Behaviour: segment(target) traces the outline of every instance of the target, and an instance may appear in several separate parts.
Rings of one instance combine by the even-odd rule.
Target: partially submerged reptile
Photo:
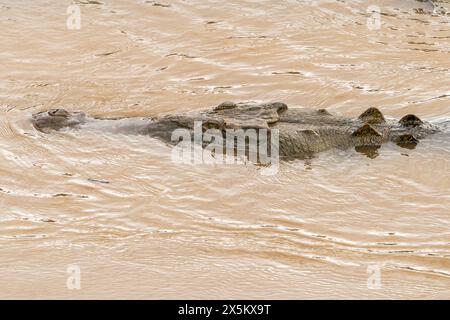
[[[171,144],[179,142],[173,140],[174,130],[182,128],[194,133],[194,122],[201,123],[203,132],[212,129],[223,134],[232,129],[253,129],[257,131],[266,130],[269,135],[276,129],[279,135],[279,156],[283,159],[302,159],[309,158],[318,153],[332,149],[348,149],[352,147],[372,158],[377,155],[376,150],[384,143],[392,142],[404,148],[413,149],[422,138],[439,131],[438,127],[422,120],[412,114],[407,114],[398,121],[386,119],[377,108],[369,108],[358,117],[354,119],[330,114],[326,109],[313,110],[305,108],[290,108],[284,103],[249,104],[225,102],[211,110],[164,116],[156,118],[139,118],[103,119],[90,117],[81,112],[70,112],[63,109],[54,109],[49,111],[36,113],[32,117],[32,123],[39,130],[47,133],[53,130],[58,130],[66,128],[92,128],[107,132],[146,135],[157,138]]]

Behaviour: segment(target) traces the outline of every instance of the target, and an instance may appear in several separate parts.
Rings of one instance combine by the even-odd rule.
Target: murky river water
[[[0,0],[0,62],[0,298],[450,298],[450,136],[440,135],[426,139],[413,151],[384,145],[374,160],[352,151],[323,153],[311,161],[282,162],[278,175],[264,176],[252,165],[220,166],[184,165],[171,161],[171,149],[152,138],[76,131],[45,134],[37,132],[28,121],[31,113],[56,107],[83,111],[96,116],[148,116],[208,108],[224,101],[283,101],[289,105],[328,109],[334,113],[356,117],[369,106],[379,107],[388,117],[399,117],[411,112],[432,122],[450,118],[450,16],[429,13],[430,4],[413,1],[224,1],[200,0],[159,2],[136,0],[75,1],[81,11],[81,29],[69,30],[67,25],[69,1],[32,0]],[[68,269],[81,271],[81,290],[67,289]],[[368,287],[380,270],[380,290]],[[370,4],[380,7],[380,29],[375,10]]]

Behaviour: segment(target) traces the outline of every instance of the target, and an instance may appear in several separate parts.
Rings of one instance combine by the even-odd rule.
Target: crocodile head
[[[49,132],[53,130],[59,130],[65,128],[75,127],[85,123],[86,121],[86,115],[81,112],[69,112],[64,109],[53,109],[48,111],[36,113],[32,115],[31,121],[35,128],[43,132]]]
[[[386,120],[381,111],[376,108],[370,108],[359,116],[358,121],[362,124],[352,133],[353,141],[356,150],[371,157],[376,157],[378,150],[382,143],[387,142],[388,139],[403,148],[412,149],[416,147],[420,140],[433,133],[438,132],[438,128],[427,122],[423,121],[417,116],[413,114],[407,114],[397,122],[390,120]],[[370,151],[368,155],[367,151]]]

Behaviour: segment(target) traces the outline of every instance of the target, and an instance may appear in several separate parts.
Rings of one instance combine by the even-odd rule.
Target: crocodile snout
[[[32,123],[36,129],[44,132],[48,132],[54,130],[59,130],[63,128],[69,127],[73,127],[81,124],[85,122],[85,114],[80,112],[75,112],[73,113],[61,108],[56,109],[52,109],[48,111],[36,113],[32,115]]]

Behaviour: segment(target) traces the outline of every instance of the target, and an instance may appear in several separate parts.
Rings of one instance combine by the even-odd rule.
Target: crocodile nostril
[[[49,115],[54,116],[68,117],[70,115],[69,112],[63,109],[53,109],[48,112]]]

